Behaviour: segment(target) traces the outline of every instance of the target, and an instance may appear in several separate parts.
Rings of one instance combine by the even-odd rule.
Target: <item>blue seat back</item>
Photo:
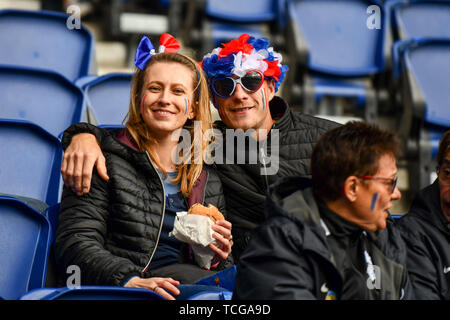
[[[39,200],[53,206],[58,203],[59,192],[61,183],[60,172],[62,153],[62,149],[59,140],[41,128],[33,124],[22,121],[6,120],[0,118],[0,193],[19,195]]]
[[[22,202],[11,197],[0,196],[0,297],[4,299],[17,299],[23,294],[32,289],[44,287],[49,251],[51,234],[49,222],[44,216]]]
[[[21,297],[22,300],[164,300],[163,297],[150,290],[146,289],[130,288],[106,286],[82,286],[78,287],[48,288],[34,290],[26,294]]]
[[[85,92],[87,105],[93,113],[97,124],[102,125],[120,125],[128,111],[130,102],[130,97],[132,74],[109,74],[97,78],[83,86]]]
[[[248,23],[256,23],[272,21],[278,18],[278,0],[248,0],[244,1],[238,0],[230,0],[226,1],[220,0],[207,0],[205,10],[206,14],[213,18],[224,20],[229,22]]]
[[[450,1],[446,0],[430,0],[422,1],[399,0],[395,1],[392,1],[393,26],[397,29],[398,36],[402,39],[406,39],[416,37],[446,37],[450,38]]]
[[[236,39],[243,34],[248,34],[254,37],[259,38],[263,37],[270,38],[271,34],[270,27],[276,27],[272,32],[276,33],[285,26],[286,22],[284,11],[285,11],[285,0],[251,0],[245,1],[233,0],[229,1],[213,0],[207,0],[205,6],[205,14],[208,21],[205,33],[208,39],[211,35],[212,45],[216,47],[223,43]],[[212,48],[204,47],[204,50],[208,51]],[[203,41],[209,42],[209,40],[204,39]]]
[[[219,47],[222,43],[232,41],[230,40],[236,39],[243,34],[248,34],[256,38],[267,37],[264,33],[262,25],[245,25],[219,21],[211,21],[211,33],[215,47]]]
[[[403,57],[406,70],[413,76],[420,90],[420,93],[424,98],[426,104],[424,118],[425,122],[450,128],[450,109],[449,105],[450,97],[450,92],[449,88],[450,80],[450,38],[448,39],[418,39],[410,41],[403,49]]]
[[[327,0],[291,0],[288,4],[288,16],[295,24],[303,38],[304,44],[308,51],[307,67],[312,71],[339,76],[364,76],[384,71],[384,59],[383,55],[384,45],[384,29],[371,29],[366,26],[369,15],[365,12],[370,5],[378,5],[382,16],[383,8],[379,1],[350,0],[341,1]]]
[[[94,51],[94,40],[90,32],[81,25],[80,29],[69,29],[67,25],[68,15],[59,12],[43,11],[0,10],[0,48],[0,64],[16,65],[21,66],[39,68],[55,71],[71,81],[88,74],[92,68],[95,60]]]
[[[68,127],[72,124],[80,121],[84,110],[84,99],[82,91],[67,80],[58,74],[35,69],[19,68],[4,65],[0,65],[0,88],[2,88],[2,93],[0,96],[0,118],[26,120],[35,123],[57,137]]]

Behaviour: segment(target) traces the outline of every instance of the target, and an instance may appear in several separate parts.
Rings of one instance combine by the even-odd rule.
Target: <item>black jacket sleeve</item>
[[[79,197],[68,188],[64,188],[60,209],[59,223],[55,243],[55,253],[57,264],[64,270],[71,265],[79,266],[81,273],[81,284],[88,285],[101,285],[120,286],[133,275],[140,275],[138,267],[129,260],[112,254],[107,248],[107,235],[109,211],[108,212],[109,198],[107,182],[103,181],[94,170],[91,191],[87,194]]]
[[[400,229],[407,248],[407,268],[411,284],[414,291],[414,298],[422,300],[438,300],[443,299],[440,294],[439,275],[436,267],[435,262],[439,261],[439,255],[435,253],[434,246],[425,235],[418,231],[421,227],[410,220],[408,227],[401,224]]]
[[[278,299],[283,300],[306,300],[315,299],[313,273],[309,264],[307,258],[302,249],[301,240],[298,236],[298,230],[288,221],[283,219],[274,223],[265,225],[255,230],[250,241],[248,246],[241,256],[237,267],[238,269],[233,296],[233,299],[240,300],[274,300]]]
[[[101,146],[104,137],[109,134],[108,130],[104,129],[88,123],[81,122],[72,125],[65,130],[62,139],[62,146],[64,150],[70,145],[72,137],[78,134],[83,133],[89,133],[94,135]]]

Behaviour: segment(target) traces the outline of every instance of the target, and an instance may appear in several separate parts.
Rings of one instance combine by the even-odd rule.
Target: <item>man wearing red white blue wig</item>
[[[221,118],[226,125],[231,128],[247,130],[252,129],[256,130],[261,129],[270,130],[274,122],[269,109],[269,102],[273,99],[289,68],[281,64],[282,56],[271,47],[268,40],[264,38],[256,39],[244,33],[239,38],[223,44],[223,48],[217,48],[203,57],[201,64],[210,84],[213,95],[213,103],[219,111]]]
[[[292,111],[284,100],[276,94],[289,68],[282,64],[282,55],[274,50],[266,38],[256,38],[244,33],[238,38],[226,43],[205,55],[201,63],[211,88],[213,105],[218,109],[222,122],[215,123],[224,133],[225,144],[234,146],[235,150],[230,154],[227,146],[224,163],[215,162],[223,184],[229,218],[233,225],[232,231],[234,241],[233,256],[236,262],[248,243],[252,230],[265,220],[264,211],[265,196],[269,185],[282,178],[292,175],[310,177],[310,157],[314,145],[322,133],[339,125],[333,122]],[[242,129],[258,141],[258,161],[254,164],[248,162],[243,164],[231,161],[235,154],[243,153],[238,142],[229,141],[230,137],[226,133],[230,129]],[[251,158],[251,142],[244,146],[245,159]],[[269,166],[278,170],[269,172]]]

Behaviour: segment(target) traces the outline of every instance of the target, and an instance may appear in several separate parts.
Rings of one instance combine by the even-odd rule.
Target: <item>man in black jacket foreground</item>
[[[329,129],[336,127],[337,123],[292,111],[283,99],[275,95],[288,68],[281,65],[281,55],[269,47],[269,41],[263,38],[257,39],[244,34],[206,55],[202,62],[203,69],[207,77],[213,94],[211,98],[223,121],[216,123],[219,133],[223,134],[222,149],[216,147],[212,163],[216,168],[222,181],[229,220],[232,224],[233,241],[233,257],[237,260],[247,244],[252,230],[264,221],[264,201],[268,186],[283,177],[294,175],[310,177],[310,156],[314,145],[320,136]],[[108,180],[104,157],[96,141],[102,145],[102,132],[94,126],[77,124],[66,130],[63,140],[64,147],[70,145],[65,152],[62,167],[62,172],[65,183],[81,195],[89,191],[94,163],[102,179]],[[97,140],[92,135],[80,134],[88,132],[94,134]]]
[[[247,248],[242,255],[239,263],[233,299],[400,299],[411,298],[413,294],[406,269],[406,247],[388,212],[392,205],[392,201],[401,198],[401,193],[396,186],[397,178],[396,158],[398,154],[398,142],[393,134],[361,122],[352,122],[324,133],[313,150],[311,161],[312,181],[301,177],[294,177],[282,179],[270,187],[265,210],[267,221],[255,230]]]
[[[407,265],[411,281],[418,299],[435,300],[450,300],[450,131],[447,131],[442,137],[436,159],[438,177],[434,183],[420,191],[414,200],[408,214],[398,221],[403,236],[407,244]]]

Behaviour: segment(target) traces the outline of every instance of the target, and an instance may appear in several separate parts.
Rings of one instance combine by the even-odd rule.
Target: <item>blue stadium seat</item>
[[[233,292],[234,288],[236,274],[237,270],[236,265],[232,265],[234,266],[228,268],[208,277],[206,277],[196,282],[197,285],[201,285],[216,286],[227,289],[229,291]]]
[[[79,29],[68,29],[67,24],[69,19],[67,14],[49,11],[34,11],[8,10],[0,10],[0,48],[0,64],[16,65],[51,70],[60,74],[72,82],[78,78],[95,72],[94,40],[90,32],[81,25]]]
[[[84,99],[82,91],[66,79],[59,74],[42,70],[0,65],[0,85],[3,93],[0,97],[0,118],[26,120],[35,123],[57,137],[70,125],[81,121],[84,110]]]
[[[268,24],[279,21],[280,16],[279,13],[279,3],[284,1],[276,0],[249,0],[245,1],[235,0],[228,1],[218,0],[206,0],[205,12],[206,15],[203,41],[207,41],[209,35],[212,35],[213,43],[212,48],[219,46],[222,42],[228,42],[233,39],[237,38],[242,34],[247,33],[253,36],[271,38],[271,31]],[[208,48],[204,47],[203,52],[209,52]]]
[[[428,37],[435,38],[450,38],[450,0],[390,0],[386,2],[386,11],[387,17],[391,22],[391,31],[393,42],[400,40],[405,40],[415,38],[424,38]],[[397,63],[401,60],[394,59],[393,63],[393,81],[394,91],[400,91],[399,75],[401,66]],[[394,50],[393,55],[398,54]],[[396,60],[397,64],[394,63]]]
[[[230,291],[218,291],[220,292],[212,291],[207,291],[203,292],[200,292],[194,295],[187,299],[188,300],[231,300],[232,298],[232,292]]]
[[[0,298],[10,300],[17,299],[22,295],[30,290],[37,288],[42,288],[45,284],[45,278],[51,240],[51,234],[50,223],[46,217],[19,200],[12,197],[4,196],[0,196],[0,294]],[[4,182],[3,177],[0,181]]]
[[[285,9],[285,0],[245,0],[247,1],[233,0],[226,1],[218,0],[208,0],[204,1],[190,1],[187,8],[188,13],[185,20],[183,42],[188,43],[192,46],[195,47],[192,29],[198,29],[200,35],[196,42],[202,43],[200,50],[203,55],[221,44],[236,38],[245,33],[255,37],[265,37],[269,39],[273,37],[279,40],[284,37],[276,37],[283,29],[286,23],[284,11]],[[198,26],[193,25],[198,22]]]
[[[289,91],[292,85],[291,101],[300,100],[300,95],[295,96],[295,92],[300,92],[303,96],[302,104],[308,113],[318,114],[318,102],[323,96],[342,97],[352,97],[365,103],[364,117],[367,121],[375,122],[377,113],[375,86],[372,81],[373,77],[384,72],[385,39],[383,13],[383,5],[380,1],[350,0],[335,1],[329,0],[290,0],[287,5],[289,37],[287,42],[290,54],[294,58],[287,85]],[[380,11],[380,28],[369,28],[367,24],[370,17],[366,10],[372,5],[377,5]],[[294,83],[303,83],[303,89],[295,88]]]
[[[392,25],[395,30],[397,37],[402,40],[417,37],[425,37],[450,38],[450,0],[395,0],[389,2],[392,14]]]
[[[24,121],[0,119],[0,144],[1,148],[0,161],[0,193],[28,198],[32,201],[44,203],[44,209],[50,207],[46,214],[52,225],[52,229],[56,228],[57,217],[56,217],[61,187],[60,171],[62,155],[62,149],[59,140],[38,126],[34,124]],[[26,203],[32,205],[30,201]]]
[[[83,85],[83,89],[85,93],[87,107],[89,108],[89,122],[98,125],[120,125],[128,111],[130,100],[130,92],[131,88],[132,74],[118,73],[114,73],[98,77]]]
[[[145,289],[103,286],[81,286],[77,287],[50,288],[46,288],[33,290],[21,296],[20,300],[164,300],[164,298],[158,294],[150,290]]]
[[[432,183],[435,166],[434,159],[436,155],[440,138],[444,132],[450,129],[450,109],[448,105],[450,98],[450,63],[450,38],[445,39],[433,38],[415,38],[396,42],[394,46],[395,65],[401,66],[397,72],[400,76],[403,90],[403,111],[399,133],[406,142],[405,149],[408,157],[411,161],[411,188],[416,191]]]
[[[107,286],[86,286],[75,286],[56,288],[42,288],[31,290],[20,297],[21,300],[165,300],[162,296],[150,290],[144,289]],[[176,300],[231,300],[232,292],[218,287],[217,290],[208,290],[210,286],[183,285],[179,285],[181,293]]]
[[[233,1],[207,0],[205,10],[206,14],[213,18],[238,23],[258,23],[264,21],[274,21],[277,17],[278,2],[273,0],[243,1]]]

